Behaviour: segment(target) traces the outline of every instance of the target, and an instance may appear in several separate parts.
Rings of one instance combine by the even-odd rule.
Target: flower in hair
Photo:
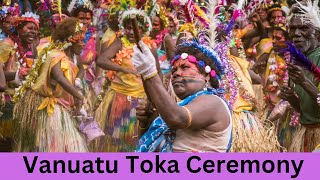
[[[204,62],[200,60],[198,63],[198,64],[200,67],[204,67],[205,65],[205,63]]]
[[[210,73],[211,71],[211,67],[207,65],[206,67],[205,65],[205,71],[206,73]]]
[[[184,59],[188,58],[188,54],[186,53],[182,53],[180,57],[182,58],[180,59]]]
[[[211,77],[215,77],[216,76],[216,72],[213,70],[211,70],[209,74],[210,74]]]
[[[194,63],[198,63],[197,59],[193,56],[190,56],[189,54],[188,58],[189,62]]]
[[[40,19],[39,15],[35,14],[31,12],[26,12],[26,13],[21,16],[21,17],[26,18],[32,18],[35,19],[39,24],[39,17]]]

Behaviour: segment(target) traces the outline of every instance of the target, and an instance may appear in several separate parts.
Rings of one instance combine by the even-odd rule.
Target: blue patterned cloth
[[[147,132],[140,138],[138,148],[137,146],[136,152],[154,152],[158,150],[161,152],[172,152],[173,146],[173,142],[175,138],[175,131],[169,128],[162,118],[159,115],[152,123]],[[221,97],[223,95],[224,91],[223,89],[217,89],[209,88],[211,89],[201,91],[189,96],[177,104],[180,106],[184,106],[188,104],[197,97],[203,95],[217,95]],[[232,140],[231,136],[228,149],[230,149]]]

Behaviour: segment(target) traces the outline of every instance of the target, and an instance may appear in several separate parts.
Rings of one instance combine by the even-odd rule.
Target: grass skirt
[[[233,122],[233,142],[231,152],[280,152],[280,146],[278,142],[277,138],[274,132],[274,127],[268,128],[262,124],[259,120],[257,120],[253,113],[249,111],[242,111],[238,113],[234,111],[232,116]]]
[[[289,146],[290,147],[293,140],[293,136],[294,134],[297,130],[297,126],[292,127],[292,126],[288,125],[290,124],[290,114],[291,110],[287,110],[285,114],[283,116],[276,120],[276,129],[275,131],[277,134],[280,145],[286,149],[289,150]]]
[[[95,113],[94,112],[94,107],[97,97],[95,93],[93,87],[92,89],[92,84],[91,84],[85,80],[82,81],[83,89],[83,94],[85,98],[84,107],[87,112],[91,114]]]
[[[90,151],[97,152],[134,152],[138,143],[139,139],[138,135],[139,131],[136,116],[136,108],[138,104],[138,98],[135,98],[118,93],[111,89],[109,89],[106,94],[100,105],[96,111],[95,118],[101,128],[104,132],[105,136],[101,137],[96,140],[91,144]]]
[[[4,94],[6,93],[0,93],[0,113],[1,111],[0,120],[0,140],[3,139],[11,138],[12,136],[13,129],[12,125],[13,125],[12,121],[13,117],[13,111],[14,105],[10,100],[6,100],[6,97],[4,96],[9,96]]]
[[[314,151],[316,147],[320,144],[320,128],[318,124],[318,127],[308,127],[301,125],[300,125],[297,130],[293,136],[293,140],[291,145],[289,149],[290,152],[310,152]]]
[[[252,85],[255,96],[258,101],[257,102],[256,106],[258,107],[258,111],[255,112],[255,116],[263,123],[263,121],[267,118],[268,112],[269,111],[266,104],[264,99],[263,86],[259,84],[260,85],[253,84],[255,85]]]
[[[87,147],[85,139],[79,131],[77,122],[64,107],[57,104],[54,105],[54,113],[48,116],[46,109],[39,111],[37,109],[43,100],[44,98],[36,94],[34,91],[28,90],[20,101],[16,105],[14,109],[14,121],[15,131],[14,136],[15,144],[14,151],[19,152],[87,152]]]

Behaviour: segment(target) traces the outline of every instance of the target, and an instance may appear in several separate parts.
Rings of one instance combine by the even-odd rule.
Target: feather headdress
[[[242,15],[244,15],[243,11],[242,10],[245,4],[246,4],[246,0],[239,0],[237,4],[235,9],[234,9],[232,17],[227,26],[225,30],[227,34],[229,34],[233,28],[234,24],[236,21],[236,19]]]
[[[46,21],[50,21],[51,22],[51,26],[53,26],[67,17],[66,15],[62,14],[61,0],[43,0],[39,1],[40,5],[37,10],[41,17],[42,19],[43,17]]]
[[[70,14],[74,9],[75,9],[81,6],[83,6],[91,10],[93,10],[93,6],[91,2],[89,1],[91,0],[72,0],[68,6],[67,9]],[[60,4],[61,6],[61,2],[60,0]]]
[[[185,15],[178,20],[184,24],[180,27],[179,32],[187,32],[192,34],[193,40],[185,39],[184,43],[180,44],[180,46],[191,47],[195,49],[199,50],[208,57],[213,60],[213,62],[218,71],[216,77],[219,81],[224,73],[224,67],[222,63],[218,54],[214,51],[214,47],[216,44],[215,40],[216,36],[216,32],[215,32],[217,24],[216,15],[214,14],[216,7],[216,1],[212,0],[208,2],[203,6],[201,8],[191,0],[179,0],[181,1],[176,0],[175,2],[179,7],[179,12]]]
[[[320,30],[320,14],[319,5],[318,7],[319,0],[314,0],[313,4],[311,1],[312,0],[307,0],[306,2],[306,6],[301,3],[297,1],[298,5],[299,3],[299,8],[301,12],[302,20],[303,22],[313,26],[315,28],[319,30]]]
[[[290,52],[290,54],[292,57],[292,59],[295,63],[304,68],[310,72],[319,80],[320,80],[320,68],[315,65],[299,50],[291,43],[287,43],[287,48],[282,50],[281,53],[288,52]]]
[[[266,8],[267,8],[270,1],[271,0],[251,0],[246,7],[245,10],[247,16],[251,16],[258,8],[262,6]]]
[[[144,31],[151,31],[152,27],[152,24],[150,19],[146,12],[142,10],[134,8],[130,8],[132,9],[126,10],[126,11],[122,13],[121,17],[119,19],[120,27],[123,28],[124,26],[124,21],[132,16],[139,17],[143,20],[143,26],[144,24],[147,29]]]
[[[39,29],[39,21],[40,17],[36,14],[31,12],[27,12],[20,17],[15,17],[14,24],[15,27],[19,26],[19,24],[21,24],[23,22],[33,22]]]
[[[4,18],[9,14],[11,14],[13,16],[18,16],[20,11],[19,9],[19,5],[17,4],[13,4],[15,5],[5,6],[1,6],[0,9],[0,19]]]
[[[108,14],[106,15],[110,18],[111,17],[117,17],[119,21],[119,26],[120,28],[124,28],[124,22],[129,19],[132,15],[133,16],[137,17],[138,23],[142,28],[145,32],[151,31],[152,27],[152,24],[150,19],[150,15],[157,13],[155,11],[159,10],[159,6],[157,5],[156,0],[141,0],[137,1],[131,0],[104,0],[102,3],[102,7],[103,7],[108,10]]]

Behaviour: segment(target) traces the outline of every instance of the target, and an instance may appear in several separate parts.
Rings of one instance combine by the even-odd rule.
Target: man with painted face
[[[293,141],[289,151],[300,152],[308,152],[313,151],[320,142],[320,109],[317,103],[319,82],[313,74],[293,63],[288,63],[287,68],[290,80],[294,83],[293,87],[283,87],[280,94],[281,98],[288,101],[296,110],[300,112],[300,122],[301,126],[295,134],[293,138]],[[320,67],[320,59],[319,55],[320,51],[319,42],[317,38],[316,38],[319,32],[310,24],[304,19],[303,13],[300,9],[301,4],[294,4],[291,9],[292,17],[289,22],[289,34],[291,37],[296,48],[300,49],[302,53],[306,55],[309,61],[311,61],[316,67]]]

